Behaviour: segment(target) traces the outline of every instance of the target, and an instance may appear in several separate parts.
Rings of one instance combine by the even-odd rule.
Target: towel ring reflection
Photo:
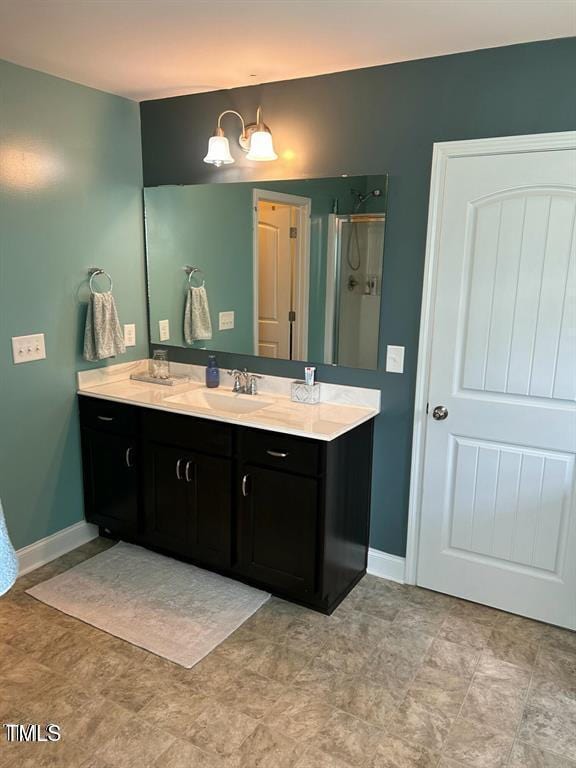
[[[203,270],[197,267],[191,266],[185,266],[184,269],[188,276],[188,283],[190,287],[205,287],[205,281],[203,277],[202,278],[201,285],[197,286],[193,286],[191,281],[194,276],[199,273],[204,276]]]
[[[110,284],[109,287],[109,292],[112,292],[113,288],[113,281],[111,275],[104,270],[100,268],[93,267],[89,269],[90,278],[89,283],[90,293],[96,293],[93,285],[93,281],[97,276],[102,275],[108,278]]]

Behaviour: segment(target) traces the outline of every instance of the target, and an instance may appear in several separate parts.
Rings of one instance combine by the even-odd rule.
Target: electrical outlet
[[[386,372],[403,373],[404,371],[404,361],[405,347],[399,346],[387,345],[386,366]]]
[[[46,358],[45,343],[45,339],[44,334],[34,334],[17,337],[12,337],[13,360],[14,364],[29,362]]]
[[[170,334],[169,320],[165,319],[158,322],[159,330],[159,338],[161,342],[169,340]]]
[[[235,320],[235,313],[236,312],[232,311],[219,312],[219,330],[229,330],[234,328]]]
[[[135,324],[124,324],[124,342],[126,347],[132,347],[136,345],[136,328]]]

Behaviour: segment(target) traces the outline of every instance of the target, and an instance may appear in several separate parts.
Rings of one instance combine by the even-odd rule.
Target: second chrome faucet
[[[235,369],[228,371],[229,375],[233,376],[233,384],[232,391],[241,394],[256,395],[258,389],[257,380],[263,378],[262,376],[248,372],[246,368],[242,371]]]

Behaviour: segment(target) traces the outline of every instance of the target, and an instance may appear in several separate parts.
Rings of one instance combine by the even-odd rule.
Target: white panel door
[[[258,205],[258,355],[275,358],[290,358],[290,326],[289,315],[291,307],[292,287],[291,242],[290,238],[291,210],[289,206],[277,205],[262,201]]]
[[[565,149],[449,157],[436,223],[437,267],[433,305],[429,387],[423,477],[417,584],[565,627],[576,628],[576,515],[574,502],[576,433],[576,150]],[[434,407],[443,405],[449,414],[443,421],[434,418]]]

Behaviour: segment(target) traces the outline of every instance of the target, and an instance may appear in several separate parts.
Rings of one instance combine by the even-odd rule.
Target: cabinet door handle
[[[185,478],[187,483],[189,483],[193,480],[190,476],[190,465],[193,464],[192,460],[188,460],[186,464],[185,469]]]
[[[130,446],[126,449],[125,456],[126,467],[131,468],[134,466],[131,460],[132,448],[132,446]]]
[[[267,454],[273,457],[278,458],[286,458],[290,455],[289,454],[288,452],[283,452],[271,450],[266,450]]]
[[[107,422],[112,422],[114,419],[114,417],[105,416],[101,415],[98,415],[97,418],[102,421]]]
[[[242,479],[242,495],[247,498],[248,494],[247,487],[247,483],[249,475],[245,474]]]
[[[181,458],[177,460],[176,465],[176,476],[179,481],[183,479],[182,478],[180,472],[180,468],[182,460]]]

